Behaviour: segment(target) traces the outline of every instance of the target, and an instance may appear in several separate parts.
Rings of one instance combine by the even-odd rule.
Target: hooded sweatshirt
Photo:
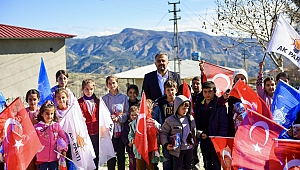
[[[166,145],[171,143],[170,140],[170,136],[176,135],[178,132],[180,135],[180,146],[174,149],[169,151],[171,155],[178,157],[180,156],[180,151],[182,150],[186,150],[191,149],[195,146],[192,143],[192,145],[187,143],[187,138],[189,133],[191,132],[193,137],[195,137],[196,130],[196,126],[195,121],[193,117],[190,113],[191,108],[189,106],[189,109],[185,116],[181,116],[178,114],[178,110],[181,104],[187,101],[190,103],[189,99],[182,95],[180,95],[175,98],[174,105],[174,114],[166,119],[163,125],[162,126],[160,134],[160,140],[162,144],[162,145],[166,146]]]

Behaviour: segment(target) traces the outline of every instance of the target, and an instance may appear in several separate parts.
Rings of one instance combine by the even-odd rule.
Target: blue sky
[[[63,33],[74,34],[79,38],[84,38],[90,36],[99,36],[115,34],[120,32],[125,28],[133,28],[149,30],[164,31],[168,31],[173,32],[173,21],[168,21],[173,17],[173,13],[168,13],[168,10],[173,10],[173,5],[168,5],[168,1],[162,0],[53,0],[49,1],[45,0],[0,0],[0,23],[10,25],[36,29]],[[180,32],[185,31],[199,31],[206,32],[201,27],[205,17],[209,18],[210,16],[215,14],[214,10],[215,6],[214,1],[210,0],[182,0],[176,7],[182,11],[177,14],[182,18],[178,22],[178,28]],[[169,2],[179,2],[170,0]]]

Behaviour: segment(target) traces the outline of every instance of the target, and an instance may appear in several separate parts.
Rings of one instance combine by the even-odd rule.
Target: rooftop
[[[27,28],[20,27],[1,24],[0,25],[0,39],[27,39],[46,38],[72,38],[76,36],[76,35],[67,34],[59,33],[52,32],[39,30]]]

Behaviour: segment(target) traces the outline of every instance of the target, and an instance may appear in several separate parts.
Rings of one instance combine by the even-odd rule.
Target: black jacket
[[[145,74],[142,88],[142,92],[144,91],[147,99],[150,99],[154,101],[158,98],[162,96],[158,81],[157,75],[157,71],[152,71],[152,72]],[[170,71],[168,71],[168,79],[171,79],[178,83],[176,84],[179,86],[181,83],[180,75],[174,72]]]

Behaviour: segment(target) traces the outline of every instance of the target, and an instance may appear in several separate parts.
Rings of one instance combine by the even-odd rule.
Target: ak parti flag
[[[41,106],[46,100],[50,100],[53,101],[53,98],[49,81],[45,65],[43,59],[44,58],[41,58],[41,62],[39,74],[38,81],[38,90],[40,94],[40,100],[39,105]]]
[[[274,93],[274,96],[272,105],[271,110],[273,114],[274,121],[275,121],[280,124],[286,128],[289,128],[297,118],[297,114],[299,111],[300,107],[300,92],[288,84],[280,80],[278,84]]]
[[[232,168],[232,154],[233,144],[234,138],[232,137],[225,137],[211,136],[210,138],[213,144],[217,154],[223,170],[231,170]]]
[[[232,87],[232,82],[233,82],[232,78],[234,71],[234,70],[217,65],[212,64],[208,62],[205,62],[204,66],[204,70],[206,77],[208,81],[212,81],[215,83],[217,91],[216,94],[217,96],[221,96],[226,90]]]
[[[114,157],[115,157],[115,153],[112,142],[112,139],[114,124],[110,116],[110,113],[107,107],[102,98],[100,98],[99,107],[99,166],[103,166],[108,160]]]
[[[230,95],[235,97],[241,100],[245,108],[245,110],[249,109],[257,112],[272,120],[273,118],[271,113],[266,103],[260,98],[256,92],[243,81],[239,80],[234,86],[230,92]]]
[[[250,110],[249,111],[239,127],[237,131],[234,139],[233,156],[232,166],[236,168],[257,169],[267,169],[269,163],[269,159],[273,143],[273,138],[277,138],[284,127],[254,111]]]
[[[20,98],[18,97],[4,110],[0,116],[0,137],[3,142],[4,156],[4,160],[6,164],[8,170],[22,170],[26,169],[36,153],[42,148],[42,146],[30,119],[26,110]]]
[[[141,156],[147,163],[149,166],[149,158],[148,154],[149,152],[148,148],[147,131],[147,123],[146,118],[149,113],[146,102],[146,97],[144,92],[143,91],[140,107],[140,111],[137,122],[137,127],[135,135],[135,144],[137,149]],[[139,143],[136,143],[137,142]]]
[[[290,24],[286,21],[282,15],[283,14],[279,14],[278,17],[275,27],[273,32],[267,49],[266,52],[273,52],[278,53],[283,55],[291,61],[297,66],[300,68],[300,41],[300,37],[299,35]]]
[[[191,113],[194,117],[194,105],[192,100],[192,96],[189,88],[186,82],[185,81],[184,79],[183,84],[183,95],[189,99],[191,103]]]
[[[272,160],[269,165],[269,169],[288,169],[286,170],[293,169],[299,169],[300,167],[300,150],[299,145],[300,147],[300,142],[299,140],[285,139],[276,139],[272,140],[274,141],[272,149],[272,151],[270,152],[274,153],[270,155],[270,160]]]

